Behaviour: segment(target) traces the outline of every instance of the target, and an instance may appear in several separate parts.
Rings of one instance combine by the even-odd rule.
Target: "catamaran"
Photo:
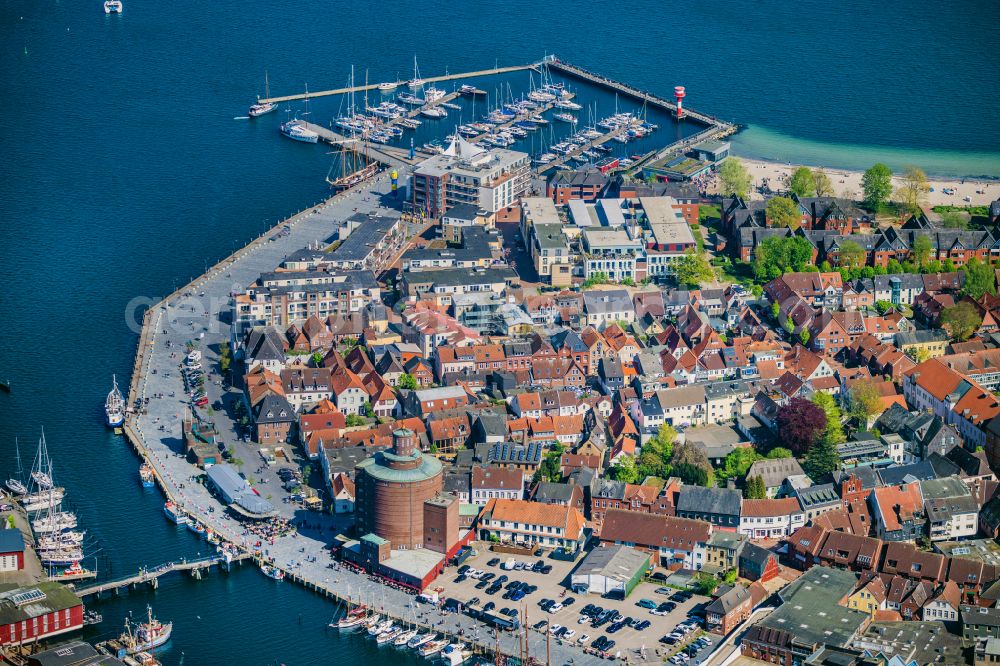
[[[266,101],[262,102],[258,94],[257,102],[250,107],[248,113],[249,117],[257,117],[271,112],[277,109],[278,105],[274,102]],[[265,72],[265,100],[270,99],[269,90],[268,72]]]
[[[106,423],[110,427],[119,427],[124,423],[125,417],[125,402],[119,389],[116,380],[116,376],[113,374],[113,387],[106,397],[105,406]]]

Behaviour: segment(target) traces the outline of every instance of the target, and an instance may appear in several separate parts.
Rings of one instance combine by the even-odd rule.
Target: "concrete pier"
[[[423,77],[422,80],[427,84],[485,76],[537,69],[538,63],[504,67],[430,77]],[[377,90],[380,84],[374,84],[304,93],[262,99],[261,102],[270,102],[277,103],[315,98],[320,97]],[[399,87],[405,87],[405,82],[400,82]]]

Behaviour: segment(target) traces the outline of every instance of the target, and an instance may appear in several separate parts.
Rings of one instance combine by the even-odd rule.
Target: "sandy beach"
[[[928,196],[929,206],[946,205],[962,206],[987,205],[1000,197],[1000,181],[990,180],[929,178],[931,190]],[[768,180],[772,189],[783,190],[792,172],[799,166],[753,159],[739,158],[747,168],[753,180],[754,189],[761,185],[764,179]],[[855,200],[862,198],[862,172],[818,167],[809,167],[817,171],[823,171],[829,176],[836,195]],[[902,180],[898,175],[893,178],[894,187],[898,187]],[[758,199],[762,198],[756,191],[751,194],[751,198]],[[944,188],[953,189],[955,193],[945,194]]]

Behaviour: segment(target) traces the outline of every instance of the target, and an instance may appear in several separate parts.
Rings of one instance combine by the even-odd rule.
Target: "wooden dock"
[[[427,84],[478,77],[495,75],[526,70],[537,70],[538,62],[533,64],[504,67],[430,77],[426,77],[422,80]],[[268,102],[279,103],[320,97],[362,92],[378,89],[379,84],[366,85],[289,95],[262,99],[261,102]],[[401,88],[406,83],[400,83]]]
[[[570,160],[584,151],[594,146],[602,145],[611,140],[616,136],[625,132],[631,128],[626,125],[606,133],[599,137],[579,146],[575,149],[551,162],[536,167],[536,170],[540,175],[550,169],[565,165]]]
[[[370,157],[381,163],[391,167],[399,167],[419,160],[410,161],[408,150],[345,136],[323,126],[299,120],[299,124],[319,134],[321,141],[333,145],[357,144],[358,148],[362,152],[367,149]]]

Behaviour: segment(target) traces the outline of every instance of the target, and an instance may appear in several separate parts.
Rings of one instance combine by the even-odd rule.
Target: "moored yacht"
[[[113,376],[113,387],[106,397],[105,406],[106,424],[110,427],[119,427],[124,423],[125,417],[125,402],[118,387],[115,374]]]
[[[284,123],[280,126],[280,130],[283,135],[296,141],[317,144],[320,135],[314,131],[309,129],[303,125],[297,119],[293,119]]]
[[[24,484],[19,481],[15,479],[9,479],[4,483],[8,489],[15,494],[20,495],[25,495],[28,491]]]

